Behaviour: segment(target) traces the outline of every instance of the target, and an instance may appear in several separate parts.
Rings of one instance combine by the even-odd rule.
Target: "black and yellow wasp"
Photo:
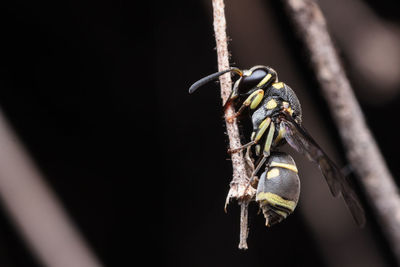
[[[206,76],[195,83],[188,89],[191,94],[200,87],[226,73],[231,72],[239,75],[239,79],[235,82],[230,96],[224,106],[233,104],[236,112],[228,121],[238,116],[247,109],[250,113],[253,128],[249,142],[228,152],[235,153],[243,149],[247,149],[247,153],[251,156],[251,148],[254,147],[255,154],[258,158],[250,183],[265,163],[265,170],[261,175],[257,187],[256,200],[259,204],[266,219],[266,225],[270,226],[281,221],[294,211],[297,204],[300,192],[300,182],[296,165],[292,157],[286,153],[279,152],[278,148],[286,142],[298,152],[317,164],[326,180],[333,196],[337,196],[341,193],[353,217],[358,225],[362,226],[365,222],[364,212],[353,190],[346,179],[335,165],[302,126],[302,112],[300,103],[294,91],[286,84],[278,81],[278,74],[270,67],[258,65],[246,70],[241,70],[235,67]]]

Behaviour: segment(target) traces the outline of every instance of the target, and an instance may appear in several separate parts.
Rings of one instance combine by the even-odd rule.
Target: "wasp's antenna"
[[[228,72],[234,72],[241,76],[243,76],[243,72],[240,69],[233,67],[232,68],[215,73],[207,76],[201,79],[196,82],[189,88],[189,92],[190,94],[197,90],[200,87],[224,74]]]

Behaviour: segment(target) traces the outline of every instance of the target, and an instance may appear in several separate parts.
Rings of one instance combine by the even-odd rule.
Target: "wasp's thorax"
[[[302,121],[302,111],[300,102],[297,96],[293,90],[289,86],[282,82],[277,82],[272,84],[268,89],[266,93],[270,98],[274,98],[278,99],[280,104],[278,106],[279,111],[283,110],[284,111],[292,116],[299,125]],[[265,101],[268,102],[268,100]],[[267,103],[264,104],[267,105]]]

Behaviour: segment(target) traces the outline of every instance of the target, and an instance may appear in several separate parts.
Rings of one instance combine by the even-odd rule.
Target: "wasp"
[[[240,76],[233,85],[232,92],[224,106],[233,104],[235,108],[235,115],[226,119],[231,120],[241,115],[246,110],[251,117],[252,131],[249,142],[240,147],[229,150],[228,153],[235,153],[247,148],[246,152],[250,157],[253,146],[255,154],[258,158],[255,168],[249,182],[249,186],[263,165],[265,166],[257,185],[256,200],[259,204],[266,219],[266,225],[271,226],[280,222],[293,212],[298,202],[300,191],[300,182],[296,165],[292,157],[288,153],[279,152],[279,148],[285,143],[289,144],[292,148],[317,164],[326,180],[332,195],[336,197],[341,194],[356,223],[361,226],[365,223],[364,211],[354,191],[347,180],[335,164],[320,147],[302,125],[302,109],[298,98],[293,90],[286,83],[278,81],[278,76],[276,71],[270,67],[259,65],[246,70],[234,67],[207,76],[194,83],[189,89],[189,93],[193,93],[200,87],[224,74],[230,72]]]

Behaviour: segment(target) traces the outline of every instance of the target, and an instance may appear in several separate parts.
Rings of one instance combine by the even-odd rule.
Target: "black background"
[[[262,216],[256,216],[257,207],[251,206],[249,251],[238,251],[239,210],[235,204],[230,205],[228,215],[222,211],[231,175],[231,164],[226,153],[227,139],[225,135],[219,96],[215,84],[208,85],[198,94],[189,97],[187,90],[191,83],[205,75],[217,71],[211,17],[204,3],[197,1],[156,2],[139,6],[136,2],[104,1],[33,2],[27,1],[14,1],[6,4],[0,11],[2,40],[3,47],[0,54],[0,107],[46,178],[101,261],[108,266],[134,266],[144,259],[147,265],[162,260],[161,266],[323,266],[328,265],[300,213],[296,211],[287,221],[266,232]],[[395,176],[400,173],[396,160],[398,142],[393,145],[398,133],[387,130],[387,121],[395,117],[396,105],[400,100],[395,99],[385,107],[363,106],[374,133]],[[0,214],[0,263],[5,266],[40,266],[25,245],[2,207]],[[385,265],[392,265],[394,261],[372,215],[368,214],[374,237],[386,259]],[[321,98],[315,93],[315,102],[326,118],[328,125],[335,131]],[[303,75],[309,75],[308,71],[301,68],[305,60],[300,56],[294,59]],[[290,36],[289,25],[282,23],[282,32]],[[297,41],[293,40],[292,54],[299,52]]]

